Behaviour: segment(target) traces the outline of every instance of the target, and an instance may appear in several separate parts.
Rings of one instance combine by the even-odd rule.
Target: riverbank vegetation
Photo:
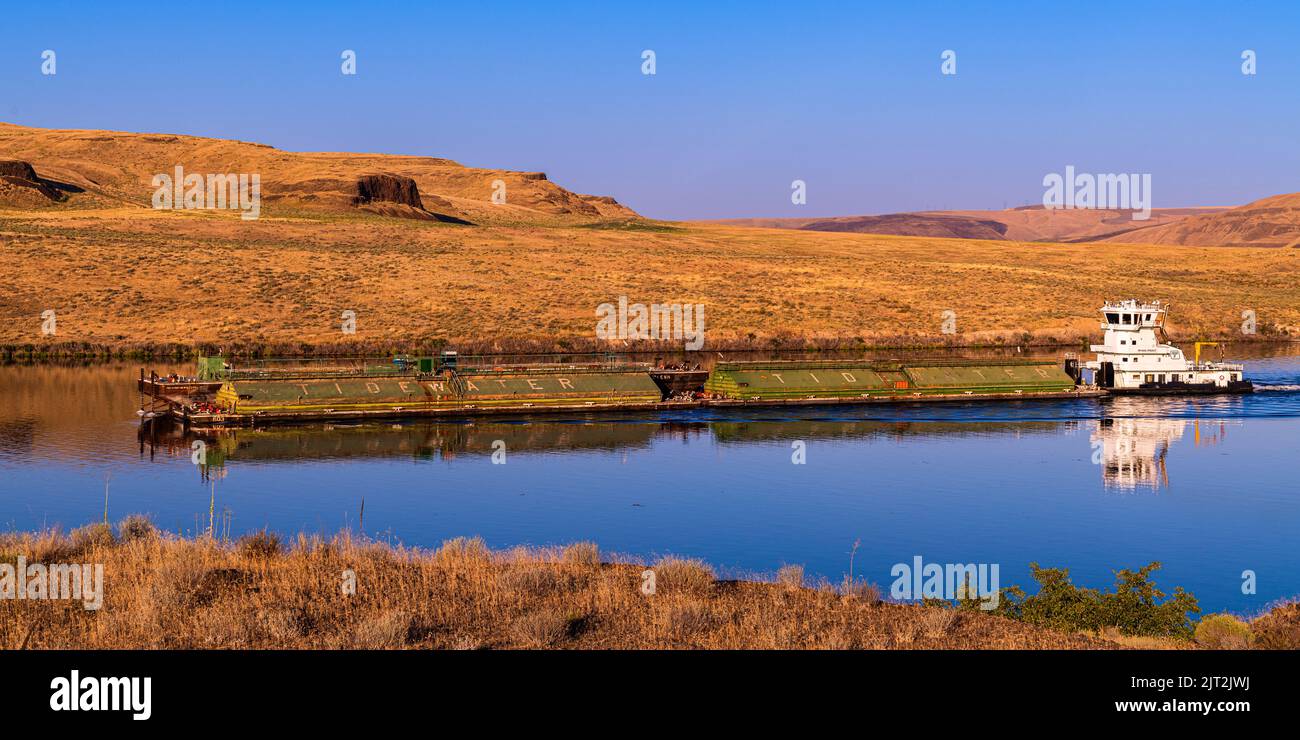
[[[676,649],[1097,649],[1131,645],[1125,634],[1163,634],[1161,647],[1300,647],[1300,612],[1295,604],[1282,606],[1240,628],[1216,626],[1190,640],[1192,623],[1176,613],[1190,603],[1178,590],[1170,600],[1148,588],[1150,569],[1120,573],[1116,597],[1105,598],[1074,589],[1058,571],[1038,570],[1040,594],[1011,598],[994,614],[960,604],[898,604],[883,600],[878,586],[848,579],[841,583],[809,582],[799,566],[786,566],[769,582],[720,580],[706,563],[669,557],[646,566],[601,553],[594,544],[490,551],[480,539],[454,539],[433,550],[411,549],[344,532],[329,539],[301,535],[286,545],[274,533],[257,533],[232,542],[204,536],[188,538],[160,532],[144,517],[130,517],[117,525],[95,524],[70,532],[0,534],[0,563],[103,563],[105,572],[102,609],[86,610],[80,601],[0,599],[0,648],[213,648]],[[1089,600],[1135,621],[1117,633],[1103,619],[1069,617],[1090,613]]]

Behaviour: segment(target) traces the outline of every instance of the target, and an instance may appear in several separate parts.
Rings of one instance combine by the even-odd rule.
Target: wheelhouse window
[[[1119,324],[1119,313],[1106,313],[1106,318],[1108,323],[1113,324]]]

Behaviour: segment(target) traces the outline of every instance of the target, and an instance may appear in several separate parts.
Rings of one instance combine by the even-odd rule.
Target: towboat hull
[[[1171,382],[1161,383],[1145,383],[1140,386],[1126,388],[1118,387],[1108,388],[1109,393],[1113,395],[1135,395],[1158,396],[1248,394],[1254,391],[1253,383],[1249,381],[1231,381],[1225,387],[1212,382],[1200,383]]]

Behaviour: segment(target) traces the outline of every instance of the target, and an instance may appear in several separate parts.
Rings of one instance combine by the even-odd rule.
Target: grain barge
[[[397,357],[388,363],[233,368],[220,357],[200,358],[195,377],[140,375],[141,417],[164,416],[196,428],[255,426],[295,422],[417,418],[458,418],[623,411],[655,411],[707,408],[819,406],[1038,399],[1096,398],[1115,393],[1244,393],[1253,390],[1240,365],[1201,362],[1187,361],[1175,346],[1158,341],[1168,306],[1128,301],[1103,305],[1105,342],[1092,347],[1098,359],[1083,363],[1071,357],[1060,363],[1048,360],[848,360],[719,362],[713,369],[623,362],[611,358],[599,363],[480,365],[463,364],[454,351],[431,357]]]
[[[350,368],[286,368],[273,371],[223,369],[223,378],[140,377],[143,416],[167,416],[192,427],[254,426],[309,421],[421,418],[451,418],[620,411],[655,411],[713,407],[765,407],[978,400],[997,398],[1070,398],[1103,395],[1099,389],[1080,387],[1058,364],[1048,361],[927,361],[914,363],[853,361],[720,362],[712,371],[668,369],[646,364],[620,363],[457,367],[453,358],[442,357]],[[200,361],[211,370],[214,357]]]

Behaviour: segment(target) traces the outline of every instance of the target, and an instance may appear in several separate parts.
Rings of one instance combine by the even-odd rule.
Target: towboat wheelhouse
[[[1181,349],[1160,340],[1165,338],[1164,323],[1169,307],[1159,301],[1140,303],[1134,299],[1118,302],[1108,302],[1102,307],[1104,336],[1103,344],[1090,346],[1097,358],[1084,366],[1094,372],[1096,385],[1119,394],[1245,393],[1253,391],[1253,385],[1243,378],[1243,365],[1215,362],[1188,361]]]

